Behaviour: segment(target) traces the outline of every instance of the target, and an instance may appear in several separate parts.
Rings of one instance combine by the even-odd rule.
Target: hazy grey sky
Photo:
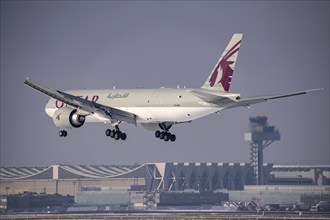
[[[192,1],[155,1],[18,1],[1,1],[1,166],[43,166],[55,164],[119,164],[153,162],[250,162],[250,144],[244,141],[244,134],[248,129],[249,116],[268,115],[270,125],[275,125],[280,131],[282,140],[271,145],[265,152],[265,161],[277,164],[329,164],[329,9],[329,1]],[[324,87],[324,91],[255,105],[251,109],[241,108],[227,110],[190,123],[175,126],[170,130],[177,135],[177,142],[167,143],[155,138],[153,133],[145,130],[140,126],[120,126],[129,135],[126,141],[115,141],[103,135],[107,126],[101,123],[87,124],[78,129],[70,130],[67,138],[60,138],[51,118],[46,115],[44,109],[47,97],[23,85],[26,76],[51,88],[62,90],[85,88],[96,88],[175,87],[179,85],[197,88],[203,84],[231,37],[236,31],[244,34],[242,44],[230,91],[239,92],[242,96],[267,95]]]

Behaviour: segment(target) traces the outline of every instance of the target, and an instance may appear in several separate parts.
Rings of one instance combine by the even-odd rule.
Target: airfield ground
[[[139,220],[198,220],[196,219],[214,220],[218,219],[223,220],[252,220],[250,219],[259,220],[277,220],[286,219],[309,220],[313,219],[324,220],[330,220],[330,213],[298,213],[300,212],[292,213],[240,213],[234,212],[236,213],[107,213],[95,214],[97,213],[89,214],[9,214],[0,216],[0,219],[6,219],[4,220],[15,219],[35,220],[44,219],[100,219],[106,219]]]

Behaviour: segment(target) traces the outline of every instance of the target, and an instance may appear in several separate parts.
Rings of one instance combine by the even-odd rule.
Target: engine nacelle
[[[53,121],[56,127],[61,128],[78,128],[82,126],[84,124],[85,120],[85,116],[77,114],[77,109],[73,109],[68,107],[64,107],[56,110],[53,116]]]

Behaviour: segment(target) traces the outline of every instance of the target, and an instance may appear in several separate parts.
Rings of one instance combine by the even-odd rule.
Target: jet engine
[[[85,117],[84,115],[80,115],[77,113],[77,109],[73,109],[69,107],[64,107],[56,110],[53,116],[53,121],[56,127],[61,128],[77,128],[81,127],[84,123],[85,121]]]

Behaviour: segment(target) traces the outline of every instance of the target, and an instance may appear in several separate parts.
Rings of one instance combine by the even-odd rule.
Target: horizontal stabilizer
[[[273,95],[261,97],[253,97],[243,98],[237,102],[232,105],[228,106],[227,108],[239,107],[240,106],[247,107],[253,104],[255,104],[268,101],[269,100],[284,98],[294,96],[307,94],[307,93],[316,91],[321,90],[323,90],[323,88],[319,88],[315,89],[307,90],[304,91],[296,92],[280,95]]]

